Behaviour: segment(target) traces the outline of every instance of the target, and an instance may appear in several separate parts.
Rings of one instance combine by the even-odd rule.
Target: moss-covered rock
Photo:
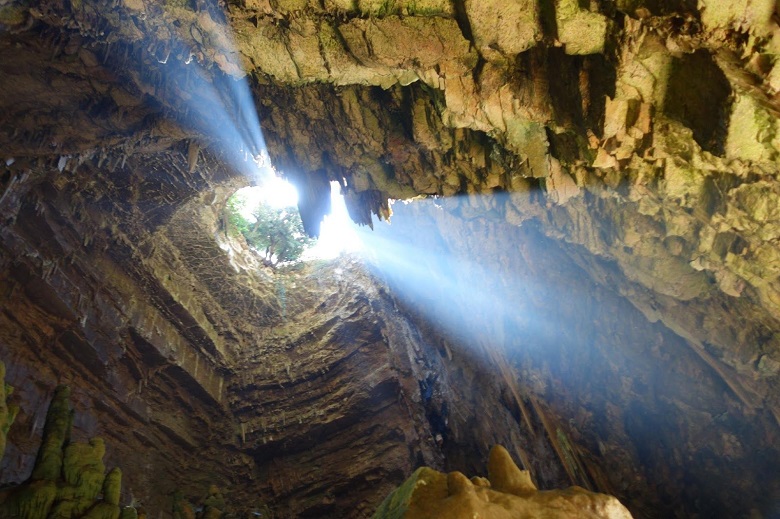
[[[195,519],[195,515],[194,508],[190,502],[186,499],[180,491],[176,491],[174,494],[173,503],[173,519]]]
[[[7,401],[14,389],[4,382],[6,370],[4,363],[0,362],[0,461],[5,450],[7,434],[19,410],[18,406],[8,405]]]
[[[120,519],[139,519],[139,515],[137,509],[131,506],[126,506],[121,509]]]
[[[73,416],[69,401],[70,391],[65,385],[56,389],[46,417],[42,441],[30,480],[0,493],[0,517],[19,519],[119,519],[121,514],[128,519],[136,519],[135,509],[123,511],[119,508],[121,489],[121,469],[115,468],[106,475],[103,460],[105,445],[101,438],[93,438],[88,444],[78,443],[69,443]],[[16,412],[5,409],[6,424],[10,424],[9,415]],[[5,374],[0,362],[0,373]],[[103,498],[96,502],[102,491]]]
[[[72,421],[72,411],[69,404],[70,390],[67,386],[58,386],[56,390],[48,411],[44,427],[42,443],[37,456],[31,478],[33,480],[43,480],[54,481],[59,479],[62,470],[64,454],[63,448],[70,435],[70,428]]]
[[[57,484],[53,481],[39,480],[41,481],[32,481],[14,488],[0,504],[0,517],[4,517],[24,519],[45,519],[47,518],[57,496]]]

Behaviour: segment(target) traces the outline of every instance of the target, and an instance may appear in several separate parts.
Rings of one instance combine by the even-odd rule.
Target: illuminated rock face
[[[420,468],[382,503],[374,516],[375,519],[421,519],[425,518],[436,519],[510,518],[549,519],[582,518],[597,519],[631,519],[631,513],[612,496],[590,492],[578,487],[572,487],[565,490],[538,491],[530,479],[530,474],[517,468],[507,451],[502,446],[495,446],[491,451],[488,467],[489,478],[474,477],[470,479],[460,472],[451,472],[446,475],[426,467]]]
[[[224,6],[198,1],[104,0],[11,2],[0,5],[0,347],[20,411],[9,438],[2,477],[19,481],[29,475],[49,393],[63,381],[74,387],[78,434],[106,436],[107,457],[122,461],[125,486],[157,508],[175,487],[195,496],[216,479],[249,511],[257,494],[285,515],[369,516],[383,495],[420,465],[474,473],[492,443],[507,444],[544,489],[574,484],[616,495],[640,516],[770,514],[779,496],[777,433],[780,416],[780,197],[777,93],[780,89],[776,6],[770,1],[393,1],[230,1]],[[286,279],[251,271],[249,261],[221,246],[220,208],[231,191],[249,182],[244,154],[260,151],[256,113],[272,160],[301,188],[301,214],[313,232],[326,209],[331,179],[342,183],[353,218],[362,224],[390,213],[388,200],[437,195],[439,208],[415,211],[409,234],[417,249],[476,263],[497,276],[488,293],[522,311],[500,314],[470,298],[454,312],[444,286],[461,272],[423,271],[422,278],[440,281],[411,299],[355,267],[348,282],[333,267]],[[451,312],[468,335],[425,312],[438,305]],[[544,299],[531,281],[557,287],[558,296]]]

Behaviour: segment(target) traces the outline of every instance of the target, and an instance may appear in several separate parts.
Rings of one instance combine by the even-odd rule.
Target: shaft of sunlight
[[[331,213],[325,216],[320,229],[320,235],[315,246],[304,255],[304,259],[333,259],[343,253],[357,252],[361,247],[356,225],[349,216],[343,195],[337,182],[331,182]]]
[[[192,54],[187,58],[158,60],[163,88],[156,88],[157,95],[169,106],[176,108],[175,117],[179,122],[196,130],[213,142],[200,143],[208,146],[217,142],[225,160],[236,170],[257,182],[274,174],[267,168],[258,168],[256,163],[259,157],[268,157],[258,114],[247,76],[238,77],[240,65],[229,62],[228,67],[233,66],[232,74],[221,72],[215,64],[208,70]],[[238,55],[230,26],[225,23],[217,23],[211,29],[215,40],[226,42],[233,52],[226,53],[236,60]],[[187,92],[187,106],[183,111],[176,101],[183,98],[180,92]],[[221,9],[215,0],[208,0],[213,2],[212,11]],[[187,41],[180,41],[182,45],[186,46]]]
[[[404,214],[410,210],[402,204],[395,208],[392,226],[378,221],[374,230],[360,229],[359,234],[362,245],[361,253],[375,272],[386,281],[398,299],[414,306],[414,310],[424,315],[452,337],[469,344],[487,347],[504,343],[506,339],[502,330],[495,328],[495,323],[515,323],[532,335],[537,343],[555,342],[556,331],[550,320],[537,312],[526,302],[546,295],[550,290],[534,279],[519,272],[509,278],[485,266],[483,251],[488,250],[489,231],[474,220],[448,219],[447,224],[457,227],[463,225],[463,229],[454,229],[453,236],[462,233],[475,237],[477,244],[474,251],[453,252],[434,224],[423,216],[438,211],[433,200],[423,200],[412,203],[418,208],[411,217]],[[492,252],[512,255],[512,250]],[[483,247],[478,243],[483,237],[486,242]]]

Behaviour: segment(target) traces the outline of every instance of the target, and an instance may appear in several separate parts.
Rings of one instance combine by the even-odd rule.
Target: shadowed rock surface
[[[491,445],[503,444],[541,490],[573,485],[614,495],[637,517],[775,517],[780,503],[780,121],[777,5],[770,1],[371,1],[250,0],[228,1],[93,0],[28,2],[0,0],[0,353],[18,414],[8,434],[0,481],[21,482],[31,475],[49,401],[58,384],[71,386],[74,441],[103,436],[107,466],[122,466],[122,506],[134,501],[168,515],[175,492],[195,503],[215,483],[239,515],[267,506],[279,517],[370,517],[383,498],[419,466],[478,475]],[[226,232],[223,207],[236,188],[259,182],[250,155],[264,154],[299,189],[301,217],[312,235],[330,204],[331,180],[339,183],[353,220],[376,228],[362,238],[370,253],[278,272],[263,268]],[[0,403],[0,439],[15,411]]]

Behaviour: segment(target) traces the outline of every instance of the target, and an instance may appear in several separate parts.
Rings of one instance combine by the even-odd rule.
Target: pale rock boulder
[[[470,480],[460,472],[452,472],[446,475],[427,467],[420,468],[397,489],[384,500],[374,516],[375,519],[397,518],[412,519],[420,518],[433,519],[469,519],[480,518],[503,519],[519,518],[530,519],[536,518],[553,519],[577,518],[594,519],[631,519],[631,514],[616,498],[603,494],[591,492],[576,486],[564,490],[538,491],[528,470],[519,470],[506,449],[496,445],[491,451],[488,463],[488,478],[475,477]]]

